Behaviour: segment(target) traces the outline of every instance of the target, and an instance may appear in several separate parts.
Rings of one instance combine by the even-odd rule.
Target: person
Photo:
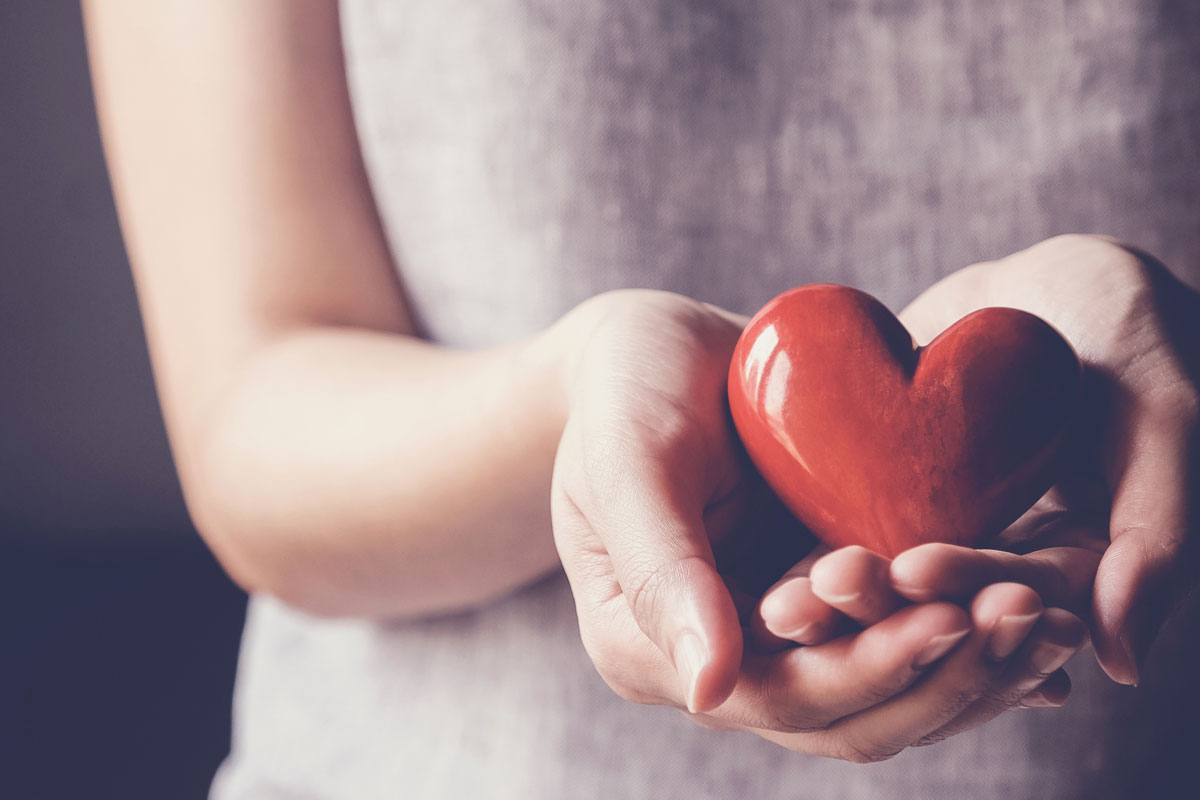
[[[1098,774],[1092,732],[1110,723],[1116,684],[1131,684],[1172,599],[1188,586],[1197,429],[1196,293],[1147,252],[1109,238],[1052,232],[1102,229],[1185,265],[1200,243],[1195,148],[1166,161],[1153,132],[1181,130],[1197,83],[1165,69],[1200,31],[1196,13],[1162,26],[1133,0],[1055,4],[698,3],[384,2],[105,2],[84,3],[89,49],[105,146],[176,463],[193,520],[230,575],[254,595],[242,649],[233,752],[214,784],[214,798],[539,797],[1064,797]],[[860,548],[808,553],[741,455],[725,409],[725,373],[746,314],[786,287],[822,279],[857,285],[893,304],[932,283],[900,316],[922,343],[971,310],[996,304],[1029,310],[1058,327],[1089,369],[1080,434],[1060,483],[1007,533],[1010,549],[916,548],[890,561]],[[1061,666],[1090,638],[1097,656],[1077,659],[1085,696],[1062,709],[1007,714],[1008,709],[1063,705],[1071,686]],[[941,743],[870,768],[914,744]],[[1143,70],[1147,41],[1165,56]]]

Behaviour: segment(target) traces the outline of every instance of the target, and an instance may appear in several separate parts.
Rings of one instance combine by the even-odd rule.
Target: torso
[[[485,345],[536,331],[591,293],[624,286],[664,287],[749,313],[775,294],[799,283],[827,280],[863,287],[897,309],[928,283],[970,262],[998,257],[1060,232],[1105,232],[1137,243],[1196,280],[1200,235],[1200,15],[1193,4],[1135,0],[957,3],[941,0],[669,0],[563,3],[552,0],[353,0],[342,4],[349,70],[365,157],[410,303],[426,337],[455,345]],[[566,581],[555,575],[485,610],[414,624],[314,621],[261,597],[254,602],[241,666],[235,750],[216,797],[523,797],[1067,797],[1109,791],[1105,742],[1120,706],[1088,653],[1073,662],[1077,696],[1061,711],[1012,713],[974,732],[869,769],[790,754],[753,737],[706,732],[674,712],[621,702],[598,678],[581,648]]]

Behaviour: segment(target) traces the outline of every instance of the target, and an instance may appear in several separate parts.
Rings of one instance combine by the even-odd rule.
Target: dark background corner
[[[60,0],[9,0],[0,7],[0,631],[0,798],[201,798],[229,745],[231,692],[246,598],[224,575],[190,525],[170,458],[102,154],[91,94],[79,3]]]

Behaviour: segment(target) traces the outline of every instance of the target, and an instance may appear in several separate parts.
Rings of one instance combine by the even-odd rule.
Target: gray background
[[[0,798],[202,798],[209,776],[228,746],[229,696],[245,598],[221,574],[189,525],[180,497],[154,396],[137,310],[99,147],[77,3],[61,0],[5,0],[0,12],[0,635]],[[1200,671],[1200,648],[1184,646],[1200,618],[1195,602],[1172,626],[1147,669],[1138,714],[1152,717],[1160,735],[1150,739],[1118,738],[1107,751],[1121,754],[1111,790],[1118,796],[1166,796],[1170,788],[1191,785],[1198,687],[1164,679],[1163,658],[1188,661],[1176,674]]]
[[[245,599],[218,569],[189,524],[174,474],[158,409],[134,295],[106,176],[92,103],[78,3],[61,0],[6,0],[0,7],[0,798],[203,798],[212,772],[228,748],[229,699]]]

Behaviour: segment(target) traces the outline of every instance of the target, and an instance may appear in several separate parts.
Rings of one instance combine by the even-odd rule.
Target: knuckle
[[[1088,276],[1113,289],[1133,290],[1130,298],[1143,302],[1149,297],[1148,287],[1166,271],[1165,266],[1150,256],[1115,238],[1103,235],[1070,233],[1057,235],[1035,245],[1032,249],[1053,264],[1070,262],[1073,271],[1085,271]]]
[[[650,622],[659,618],[669,597],[672,587],[690,583],[690,576],[698,570],[709,566],[697,556],[689,556],[682,559],[661,561],[641,569],[635,569],[626,584],[627,600],[635,619],[644,626]]]
[[[673,562],[663,562],[643,570],[639,570],[629,579],[627,587],[627,599],[635,619],[643,621],[655,619],[662,607],[665,585],[671,581],[671,572],[678,568]]]
[[[816,733],[825,729],[827,722],[793,709],[771,707],[771,717],[772,729],[780,733],[791,734]]]
[[[958,691],[950,693],[946,698],[944,703],[939,704],[939,708],[944,712],[947,717],[953,717],[958,715],[980,699],[981,693],[978,688],[965,688]]]
[[[1042,247],[1061,249],[1076,249],[1080,247],[1092,247],[1109,248],[1118,246],[1115,239],[1099,234],[1073,233],[1062,233],[1050,237],[1042,242]]]
[[[1036,247],[1057,258],[1084,258],[1098,268],[1111,268],[1130,269],[1135,268],[1148,261],[1137,252],[1119,240],[1110,236],[1095,234],[1067,233],[1054,236],[1039,243]]]
[[[762,707],[766,710],[771,729],[781,733],[790,734],[816,733],[825,730],[834,719],[830,715],[821,713],[807,703],[799,702],[797,697],[775,681],[766,678],[759,689]]]
[[[861,689],[860,702],[865,707],[872,707],[892,699],[904,689],[909,684],[903,674],[894,674],[885,680],[868,684]]]
[[[973,709],[978,711],[980,717],[989,719],[999,715],[1011,709],[1026,693],[1010,686],[1010,687],[997,688],[989,690],[979,697],[973,705]]]
[[[1139,520],[1123,520],[1118,524],[1114,525],[1111,536],[1113,542],[1121,542],[1123,547],[1125,542],[1131,542],[1137,557],[1146,562],[1161,565],[1170,565],[1185,548],[1188,532],[1185,525],[1162,528],[1148,524]]]
[[[1180,429],[1184,440],[1194,437],[1200,424],[1200,389],[1181,365],[1166,365],[1156,383],[1156,389],[1149,399],[1155,416],[1168,422]]]

